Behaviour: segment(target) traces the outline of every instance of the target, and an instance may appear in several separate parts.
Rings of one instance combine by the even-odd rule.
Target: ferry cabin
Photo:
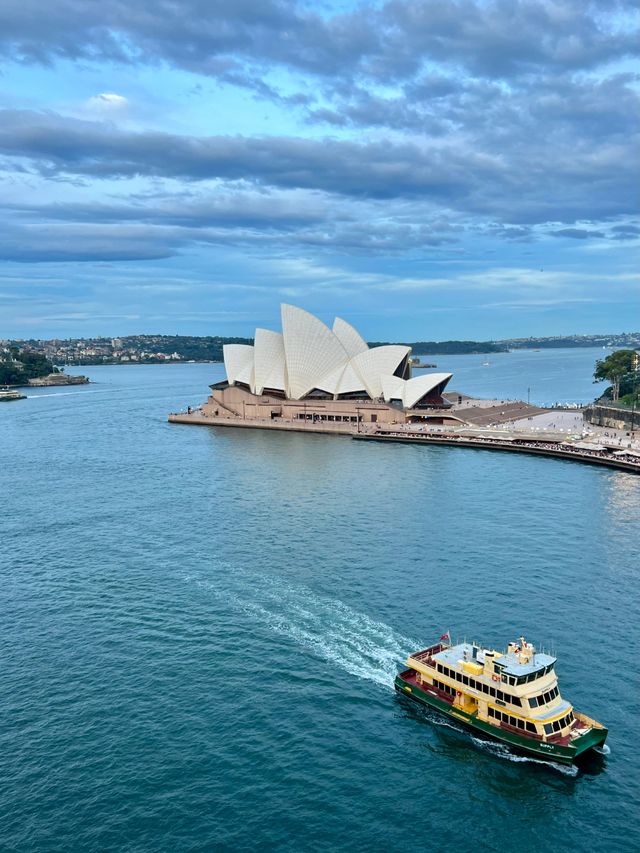
[[[555,670],[556,658],[536,651],[521,637],[518,643],[510,643],[506,653],[483,649],[474,644],[466,643],[450,646],[439,644],[409,657],[407,664],[415,673],[415,685],[434,693],[450,705],[497,728],[510,730],[522,736],[559,745],[568,745],[572,739],[582,734],[583,722],[575,717],[571,704],[563,699],[559,692]]]

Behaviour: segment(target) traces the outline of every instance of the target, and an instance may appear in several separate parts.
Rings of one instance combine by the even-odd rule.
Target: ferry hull
[[[494,726],[477,718],[474,714],[470,714],[423,690],[413,683],[407,683],[400,674],[395,678],[395,689],[403,695],[435,710],[475,731],[484,735],[493,740],[507,744],[517,750],[544,760],[569,765],[573,764],[579,755],[605,743],[607,733],[606,729],[592,730],[569,746],[534,740]]]

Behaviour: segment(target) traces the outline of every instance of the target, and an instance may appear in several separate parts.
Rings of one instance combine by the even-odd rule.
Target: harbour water
[[[221,365],[192,365],[82,368],[96,383],[82,388],[29,390],[29,398],[0,410],[0,480],[2,488],[0,727],[0,848],[15,851],[406,850],[446,851],[455,845],[490,851],[636,850],[640,786],[636,642],[639,619],[640,480],[632,475],[549,459],[440,447],[370,445],[330,436],[187,427],[166,424],[166,414],[203,400],[208,383],[221,377]],[[578,773],[515,757],[500,746],[480,742],[393,694],[393,675],[404,656],[447,631],[501,646],[520,633],[559,652],[560,689],[578,708],[608,724],[610,752]],[[530,385],[532,402],[572,401],[578,380],[557,351],[482,357],[437,358],[439,370],[457,366],[454,387],[472,394],[522,396]],[[589,375],[599,353],[580,351]],[[557,377],[536,397],[545,375]]]

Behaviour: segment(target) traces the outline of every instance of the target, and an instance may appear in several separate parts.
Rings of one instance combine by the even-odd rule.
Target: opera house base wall
[[[272,394],[253,395],[248,389],[237,386],[218,388],[214,386],[212,394],[202,406],[184,413],[170,415],[169,420],[180,423],[282,429],[289,429],[350,435],[358,431],[367,432],[378,428],[410,423],[427,423],[435,425],[461,425],[461,419],[451,416],[443,409],[403,410],[382,401],[363,400],[291,400]]]
[[[255,395],[240,386],[232,386],[222,389],[215,389],[202,408],[204,414],[218,417],[248,420],[260,420],[309,421],[332,423],[404,423],[406,419],[404,411],[385,403],[368,400],[338,400],[322,399],[292,400],[269,394]]]

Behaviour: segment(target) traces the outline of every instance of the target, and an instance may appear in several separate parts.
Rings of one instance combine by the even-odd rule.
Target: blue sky
[[[277,327],[280,301],[294,302],[330,321],[336,313],[355,324],[369,339],[398,340],[499,337],[628,331],[640,328],[638,177],[638,14],[627,0],[395,0],[364,3],[275,0],[81,1],[3,0],[0,17],[0,338],[142,333],[251,334],[256,324]]]

